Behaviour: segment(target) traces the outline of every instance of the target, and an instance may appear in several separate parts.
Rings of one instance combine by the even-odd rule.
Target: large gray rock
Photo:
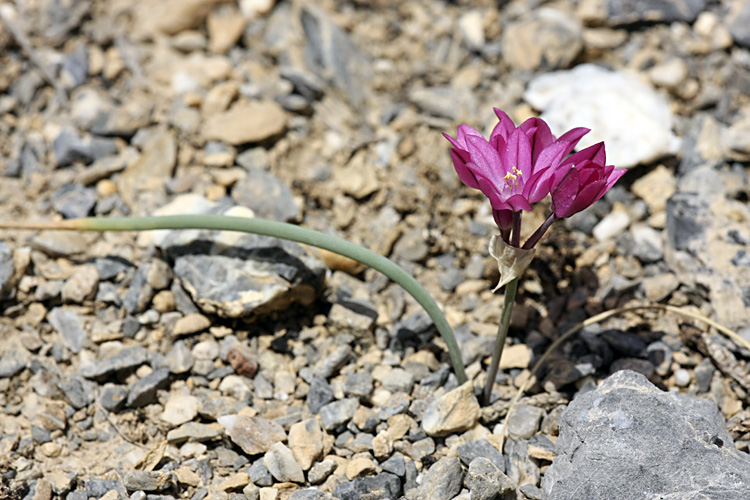
[[[323,289],[326,270],[325,264],[296,243],[266,236],[229,231],[191,230],[164,230],[141,235],[138,242],[143,247],[155,246],[161,248],[174,262],[174,274],[195,303],[205,313],[231,318],[247,317],[285,309],[292,302],[310,304]],[[243,207],[231,207],[231,200],[225,199],[218,204],[196,195],[183,195],[156,211],[154,215],[168,215],[180,213],[209,214],[247,217],[251,212]]]
[[[197,305],[205,312],[231,318],[235,318],[267,313],[274,310],[284,310],[290,302],[311,303],[323,287],[325,276],[325,265],[295,243],[264,236],[248,234],[238,238],[232,248],[214,247],[204,254],[199,245],[190,248],[174,249],[186,253],[175,258],[174,272]]]
[[[746,498],[750,478],[750,456],[736,450],[718,408],[708,400],[694,399],[671,392],[662,392],[641,375],[631,371],[620,371],[607,378],[600,387],[575,399],[561,416],[556,458],[544,477],[543,486],[547,500],[566,500],[574,498],[617,500],[621,499],[648,498],[691,500],[713,500]]]

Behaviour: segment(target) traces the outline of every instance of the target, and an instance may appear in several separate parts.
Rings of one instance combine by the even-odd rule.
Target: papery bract
[[[564,161],[553,176],[551,189],[552,199],[552,209],[558,219],[569,217],[587,208],[597,201],[624,175],[627,170],[623,168],[616,168],[612,165],[606,165],[605,143],[601,142],[574,154]]]
[[[496,224],[503,230],[511,226],[513,212],[531,209],[531,205],[545,198],[550,192],[550,187],[556,170],[588,129],[576,128],[556,139],[545,122],[537,118],[531,118],[517,128],[509,117],[499,109],[494,109],[499,121],[487,141],[478,131],[467,125],[459,125],[456,139],[443,134],[452,143],[451,156],[457,173],[462,182],[469,187],[480,190],[490,199]]]

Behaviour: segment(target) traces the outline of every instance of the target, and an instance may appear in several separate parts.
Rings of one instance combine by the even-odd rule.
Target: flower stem
[[[514,211],[512,214],[512,238],[511,245],[516,247],[520,247],[521,220],[522,213],[519,211]]]
[[[483,402],[485,406],[491,404],[491,399],[492,389],[494,384],[508,331],[512,311],[518,286],[519,278],[515,278],[506,285],[502,313],[497,335],[495,342],[490,366],[488,372],[483,394]]]
[[[58,222],[36,224],[0,223],[0,227],[11,228],[83,230],[88,231],[128,231],[192,229],[225,230],[259,234],[293,241],[325,249],[352,259],[380,271],[414,297],[429,315],[446,344],[458,382],[462,384],[467,380],[459,347],[452,330],[441,310],[431,295],[409,273],[389,259],[366,248],[343,239],[291,224],[264,219],[213,215],[175,215],[167,216],[92,218],[70,219]]]
[[[554,221],[558,220],[553,212],[545,221],[528,239],[524,244],[522,248],[525,249],[529,249],[534,248],[537,243],[538,243]]]

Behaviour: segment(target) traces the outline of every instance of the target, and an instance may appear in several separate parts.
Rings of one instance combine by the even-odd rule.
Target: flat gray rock
[[[165,250],[174,260],[174,273],[183,287],[203,312],[230,318],[247,317],[285,309],[292,302],[310,304],[323,288],[326,269],[325,264],[296,243],[265,236],[233,232],[195,231],[165,231],[143,240],[140,244],[154,244]],[[223,213],[222,207],[207,206],[195,212],[204,213],[214,210]],[[185,202],[209,203],[204,199],[182,197]],[[170,213],[180,205],[173,203],[165,213]],[[229,209],[225,215],[237,215]]]
[[[678,21],[687,22],[692,22],[706,6],[706,0],[606,0],[607,21],[610,26],[618,26],[641,22],[662,22],[666,23]]]
[[[300,216],[300,210],[295,203],[292,192],[284,182],[273,174],[261,168],[253,167],[247,169],[249,175],[245,178],[239,180],[232,191],[232,198],[240,205],[252,209],[258,217],[282,221],[297,220]]]
[[[640,498],[655,498],[675,500],[716,500],[745,498],[750,480],[750,456],[736,450],[718,408],[707,400],[689,398],[673,392],[662,392],[641,375],[631,371],[620,371],[607,378],[599,388],[575,399],[561,416],[556,458],[544,477],[543,486],[547,500],[567,500],[573,498],[612,500]]]

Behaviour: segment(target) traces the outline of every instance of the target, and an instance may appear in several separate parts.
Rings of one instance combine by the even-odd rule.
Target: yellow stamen
[[[517,184],[518,177],[522,176],[522,172],[516,166],[512,166],[511,172],[506,173],[503,179],[507,184],[511,186],[511,188],[516,188]]]

